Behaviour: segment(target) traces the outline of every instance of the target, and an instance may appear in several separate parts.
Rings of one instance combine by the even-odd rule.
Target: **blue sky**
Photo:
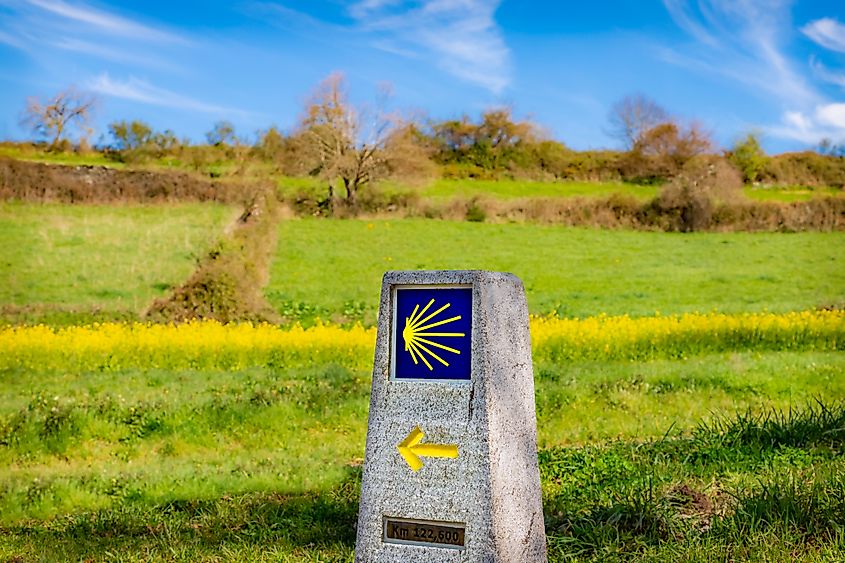
[[[138,119],[199,141],[217,120],[230,120],[246,138],[274,123],[286,131],[294,126],[308,93],[333,70],[345,73],[354,101],[371,102],[383,83],[392,84],[392,106],[409,114],[445,119],[504,105],[542,125],[551,136],[577,149],[618,147],[618,142],[608,135],[607,115],[614,102],[627,94],[644,93],[681,118],[698,120],[724,148],[750,130],[760,133],[769,152],[797,150],[816,145],[824,136],[845,143],[845,2],[800,2],[740,0],[582,2],[513,0],[384,0],[188,1],[86,2],[67,0],[0,0],[0,138],[28,138],[19,121],[27,96],[46,97],[70,85],[98,94],[95,141],[107,131],[107,124],[117,119]]]

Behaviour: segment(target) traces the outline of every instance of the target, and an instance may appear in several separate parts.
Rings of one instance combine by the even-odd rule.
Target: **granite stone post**
[[[356,562],[400,563],[417,562],[492,562],[511,563],[547,561],[537,453],[533,374],[525,292],[521,281],[511,274],[479,271],[406,271],[385,273],[382,286],[355,557]]]

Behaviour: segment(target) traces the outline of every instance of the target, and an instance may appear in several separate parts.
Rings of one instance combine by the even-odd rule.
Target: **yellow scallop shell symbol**
[[[450,303],[446,304],[427,316],[423,317],[436,300],[432,298],[420,312],[420,304],[416,305],[410,317],[405,317],[405,325],[402,334],[405,344],[404,348],[410,355],[415,364],[418,364],[420,359],[432,372],[434,368],[425,355],[427,355],[448,367],[449,363],[428,347],[437,348],[455,354],[460,354],[460,351],[433,340],[430,338],[457,337],[464,337],[465,333],[449,332],[428,332],[433,328],[455,322],[461,319],[460,315],[436,321],[436,317],[450,307]]]

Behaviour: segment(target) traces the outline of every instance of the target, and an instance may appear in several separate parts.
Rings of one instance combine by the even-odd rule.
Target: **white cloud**
[[[171,70],[177,69],[170,56],[155,56],[156,52],[161,53],[192,44],[188,39],[170,32],[148,26],[100,9],[94,9],[80,3],[71,4],[60,0],[0,0],[0,38],[0,42],[29,53],[34,59],[49,61],[57,49],[85,54],[100,59]]]
[[[711,46],[716,47],[720,44],[718,40],[706,30],[704,26],[697,21],[689,12],[689,7],[685,0],[664,0],[664,5],[676,24],[700,42]]]
[[[832,139],[835,143],[845,139],[845,103],[828,103],[818,105],[809,112],[793,111],[784,112],[780,124],[763,128],[767,134],[782,138],[794,140],[814,146],[824,138]]]
[[[107,33],[124,37],[132,37],[153,42],[188,43],[185,39],[174,34],[159,30],[110,13],[82,5],[72,5],[59,0],[28,0],[29,4],[63,18],[82,23],[87,24]]]
[[[235,115],[244,116],[249,114],[245,111],[208,103],[154,86],[145,81],[132,77],[125,81],[113,80],[107,73],[103,73],[87,84],[89,89],[104,95],[159,106],[220,115]]]
[[[816,145],[822,138],[845,139],[845,104],[830,100],[807,78],[813,73],[817,79],[845,86],[845,76],[830,71],[812,58],[808,67],[791,59],[785,46],[794,30],[790,16],[790,3],[784,0],[773,1],[759,0],[702,0],[693,4],[682,0],[664,0],[664,4],[678,26],[687,32],[693,41],[684,54],[667,53],[663,60],[695,70],[716,73],[745,84],[755,93],[765,93],[781,106],[779,123],[772,125],[755,125],[771,136]],[[800,28],[803,33],[825,48],[845,51],[845,26],[829,18],[823,18]]]
[[[430,58],[439,67],[462,80],[481,86],[498,95],[510,84],[510,53],[494,17],[499,0],[423,0],[412,7],[397,0],[363,0],[350,7],[348,12],[356,21],[360,30],[375,35],[374,46],[402,56]]]
[[[824,48],[841,53],[845,53],[845,26],[832,18],[822,18],[813,21],[801,28],[802,32],[813,41]]]
[[[9,33],[4,32],[0,30],[0,43],[5,44],[18,49],[22,50],[26,50],[26,44],[19,38]]]
[[[176,65],[160,58],[116,48],[112,46],[106,46],[74,38],[62,38],[55,41],[48,42],[54,47],[64,50],[87,54],[101,59],[133,64],[162,69],[174,70],[178,68]]]
[[[845,103],[833,103],[816,107],[816,120],[823,126],[836,128],[845,132]]]
[[[361,0],[349,8],[351,15],[356,18],[361,18],[366,17],[370,12],[399,4],[400,4],[402,0]]]
[[[790,111],[784,113],[783,122],[790,126],[802,131],[806,131],[812,127],[811,120],[800,112]]]
[[[681,0],[664,0],[664,4],[677,25],[695,40],[686,56],[666,57],[667,62],[698,68],[703,68],[741,82],[758,91],[764,92],[788,105],[811,105],[820,101],[820,96],[783,52],[782,43],[790,28],[788,2],[782,1],[750,0],[739,2],[732,0],[702,0],[694,4]]]
[[[829,83],[837,85],[845,89],[845,75],[841,71],[839,72],[832,71],[816,60],[811,58],[810,64],[815,74],[819,79]]]

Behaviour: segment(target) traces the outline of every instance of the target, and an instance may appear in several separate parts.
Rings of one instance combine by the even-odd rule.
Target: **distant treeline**
[[[513,119],[509,110],[498,109],[483,113],[476,122],[466,117],[456,120],[406,125],[406,136],[417,152],[435,165],[433,172],[447,178],[619,181],[654,184],[668,181],[675,177],[692,158],[706,154],[722,156],[739,171],[745,182],[764,184],[845,187],[845,156],[810,151],[767,156],[755,135],[749,135],[728,151],[712,152],[712,142],[699,130],[682,131],[676,124],[668,122],[647,130],[628,150],[573,150],[561,142],[545,138],[533,123]],[[115,160],[129,163],[172,158],[200,172],[229,161],[244,168],[251,161],[270,162],[278,173],[293,176],[318,175],[322,161],[310,158],[302,130],[284,134],[275,126],[259,133],[252,143],[238,137],[231,123],[219,122],[207,135],[208,144],[192,144],[187,140],[178,140],[172,131],[156,132],[142,122],[116,122],[109,127],[115,142],[100,150]]]
[[[162,169],[118,170],[101,166],[59,166],[0,157],[0,200],[99,204],[134,202],[215,201],[243,205],[249,214],[262,194],[274,193],[297,215],[373,216],[419,217],[474,221],[525,221],[538,223],[605,228],[674,231],[828,231],[845,229],[845,197],[827,197],[791,203],[753,201],[738,196],[739,174],[721,158],[700,159],[686,166],[684,172],[663,186],[658,197],[645,202],[619,193],[607,197],[527,198],[507,200],[456,197],[446,201],[426,200],[413,190],[394,193],[373,189],[364,191],[354,207],[342,203],[329,210],[323,200],[298,195],[286,196],[273,190],[270,183],[252,178],[209,178],[183,171]]]
[[[112,160],[127,163],[157,162],[214,176],[257,173],[317,177],[325,184],[327,201],[354,205],[363,187],[388,178],[406,182],[438,176],[453,178],[607,181],[662,184],[676,178],[695,159],[719,157],[737,171],[743,182],[782,185],[845,187],[845,146],[821,139],[817,150],[767,156],[755,135],[749,134],[726,150],[717,150],[710,134],[700,124],[673,116],[648,97],[640,94],[623,97],[610,109],[609,131],[625,149],[576,151],[546,134],[541,127],[531,121],[515,118],[509,107],[486,110],[476,120],[466,116],[451,120],[409,119],[381,107],[355,106],[349,99],[343,75],[333,74],[320,83],[305,103],[299,121],[286,133],[274,125],[245,139],[229,121],[218,121],[206,135],[207,144],[195,144],[169,130],[157,131],[141,120],[119,120],[108,125],[109,137],[92,149],[83,140],[74,147],[68,140],[68,130],[91,131],[86,125],[94,100],[92,96],[69,89],[46,101],[30,99],[25,114],[34,133],[47,140],[44,146],[49,150],[96,150]]]

